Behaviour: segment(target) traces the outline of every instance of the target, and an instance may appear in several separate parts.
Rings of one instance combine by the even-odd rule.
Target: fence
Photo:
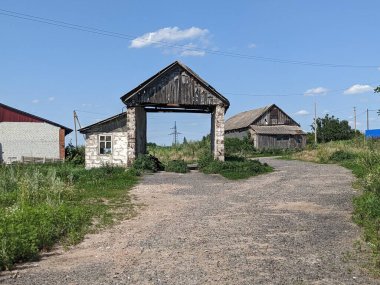
[[[55,163],[62,162],[65,160],[56,158],[39,157],[35,157],[21,156],[21,160],[17,160],[19,159],[16,157],[9,157],[5,160],[4,161],[0,161],[0,163],[3,162],[6,164],[25,163],[23,164],[42,163]]]
[[[38,157],[32,157],[22,156],[21,159],[21,163],[50,163],[63,162],[63,159],[54,158]]]

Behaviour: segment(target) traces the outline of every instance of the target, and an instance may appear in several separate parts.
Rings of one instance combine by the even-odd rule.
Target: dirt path
[[[89,235],[81,244],[66,252],[58,251],[45,257],[40,262],[27,264],[18,270],[18,275],[8,273],[0,277],[0,283],[9,284],[380,284],[379,280],[371,279],[346,258],[359,234],[359,229],[350,221],[351,201],[355,191],[351,188],[352,176],[346,169],[332,165],[321,165],[302,162],[265,159],[276,168],[276,172],[234,183],[216,175],[204,175],[200,173],[180,174],[161,173],[145,176],[141,184],[133,190],[138,202],[146,205],[135,218],[125,221],[111,229],[95,235]]]

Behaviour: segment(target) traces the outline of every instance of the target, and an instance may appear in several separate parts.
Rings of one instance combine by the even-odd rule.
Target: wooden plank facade
[[[251,138],[252,142],[257,149],[275,149],[298,148],[303,148],[306,144],[306,135],[302,130],[297,122],[295,121],[275,104],[262,108],[240,113],[232,117],[226,121],[225,136],[232,138],[237,138],[241,139],[247,136]]]

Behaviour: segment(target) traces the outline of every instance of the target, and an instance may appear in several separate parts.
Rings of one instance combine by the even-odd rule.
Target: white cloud
[[[315,88],[309,89],[303,94],[306,96],[323,95],[325,95],[328,91],[328,89],[323,87],[317,87]]]
[[[311,114],[306,110],[301,110],[297,112],[296,111],[295,115],[305,116]]]
[[[182,51],[180,52],[180,56],[203,56],[206,54],[205,51],[198,48],[196,44],[191,43],[186,45],[181,49]]]
[[[182,51],[180,55],[183,56],[204,56],[206,54],[205,51],[197,50],[186,50]]]
[[[374,87],[367,85],[356,84],[352,86],[344,91],[343,93],[347,95],[353,94],[357,94],[371,92],[374,90]]]
[[[48,101],[50,101],[50,102],[55,100],[55,97],[50,97],[49,96]]]
[[[247,46],[250,48],[255,48],[258,46],[254,43],[252,43]]]
[[[196,39],[200,39],[206,36],[210,32],[206,29],[202,29],[197,27],[192,27],[188,29],[181,29],[177,27],[166,27],[153,32],[150,32],[136,38],[131,41],[130,48],[140,48],[147,47],[152,45],[157,46],[161,46],[166,43],[174,43],[183,41],[188,40]]]
[[[39,103],[39,100],[37,99],[35,99],[31,101],[33,102],[31,103],[35,104]]]

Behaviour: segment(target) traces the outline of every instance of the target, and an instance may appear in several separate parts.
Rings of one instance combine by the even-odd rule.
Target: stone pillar
[[[213,111],[211,121],[211,144],[212,152],[214,156],[214,159],[221,160],[219,161],[224,161],[224,116],[225,110],[224,106],[221,106],[217,105]]]
[[[127,114],[127,166],[131,166],[134,161],[136,157],[136,107],[128,107],[126,112]]]
[[[135,160],[138,154],[146,154],[146,144],[147,118],[145,108],[137,106],[138,107],[131,107],[127,108],[127,166],[131,166]]]

